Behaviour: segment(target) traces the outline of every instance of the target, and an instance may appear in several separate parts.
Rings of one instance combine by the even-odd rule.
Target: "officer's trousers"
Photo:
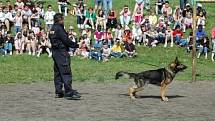
[[[63,92],[62,88],[63,88],[64,85],[65,94],[73,93],[72,92],[72,74],[70,64],[70,58],[69,53],[65,51],[54,50],[52,51],[52,55],[54,62],[54,76],[55,92],[57,94],[62,94]]]

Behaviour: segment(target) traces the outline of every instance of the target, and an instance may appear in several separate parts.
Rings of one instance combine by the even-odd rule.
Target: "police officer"
[[[56,98],[62,98],[64,97],[69,100],[78,99],[81,97],[79,93],[75,90],[72,89],[72,74],[70,66],[70,56],[68,52],[69,48],[77,48],[78,46],[77,44],[69,40],[68,35],[64,28],[64,19],[63,14],[59,13],[56,13],[54,17],[54,24],[51,29],[49,33],[49,36],[52,47],[52,56],[54,63],[54,82],[55,88]],[[64,85],[64,93],[62,89]]]

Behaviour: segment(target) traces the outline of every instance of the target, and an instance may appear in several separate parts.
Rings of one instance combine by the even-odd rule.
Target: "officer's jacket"
[[[59,24],[54,24],[49,33],[49,36],[53,51],[54,50],[56,49],[61,50],[67,50],[68,52],[69,48],[77,48],[78,46],[78,45],[69,39],[68,36],[67,32],[65,30],[63,25]]]

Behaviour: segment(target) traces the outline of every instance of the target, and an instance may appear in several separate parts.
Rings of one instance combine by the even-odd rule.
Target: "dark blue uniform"
[[[52,47],[52,57],[54,61],[54,75],[55,93],[58,94],[63,94],[64,92],[62,90],[64,84],[65,94],[68,95],[69,95],[73,93],[73,90],[71,85],[72,83],[72,74],[70,66],[70,56],[68,52],[70,46],[72,48],[77,48],[78,46],[77,44],[69,40],[67,33],[65,30],[63,25],[59,24],[54,24],[50,31],[50,32],[49,36]]]

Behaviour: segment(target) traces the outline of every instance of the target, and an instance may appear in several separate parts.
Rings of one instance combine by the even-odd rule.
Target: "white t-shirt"
[[[9,19],[9,21],[13,21],[12,13],[11,12],[7,12],[5,15],[5,19]]]
[[[46,24],[54,24],[54,18],[55,12],[53,11],[47,11],[45,14],[45,18],[44,16]]]
[[[20,10],[23,9],[24,5],[24,3],[22,2],[17,2],[14,4],[18,6],[18,10],[19,8]]]
[[[5,21],[5,13],[1,12],[0,13],[0,21],[3,22]]]
[[[22,20],[23,22],[21,15],[20,17],[16,16],[15,19],[15,26],[21,26],[22,24]]]
[[[27,10],[22,10],[22,15],[29,17],[33,14],[32,13],[31,10],[25,11]],[[26,18],[25,17],[25,19],[26,19]]]

